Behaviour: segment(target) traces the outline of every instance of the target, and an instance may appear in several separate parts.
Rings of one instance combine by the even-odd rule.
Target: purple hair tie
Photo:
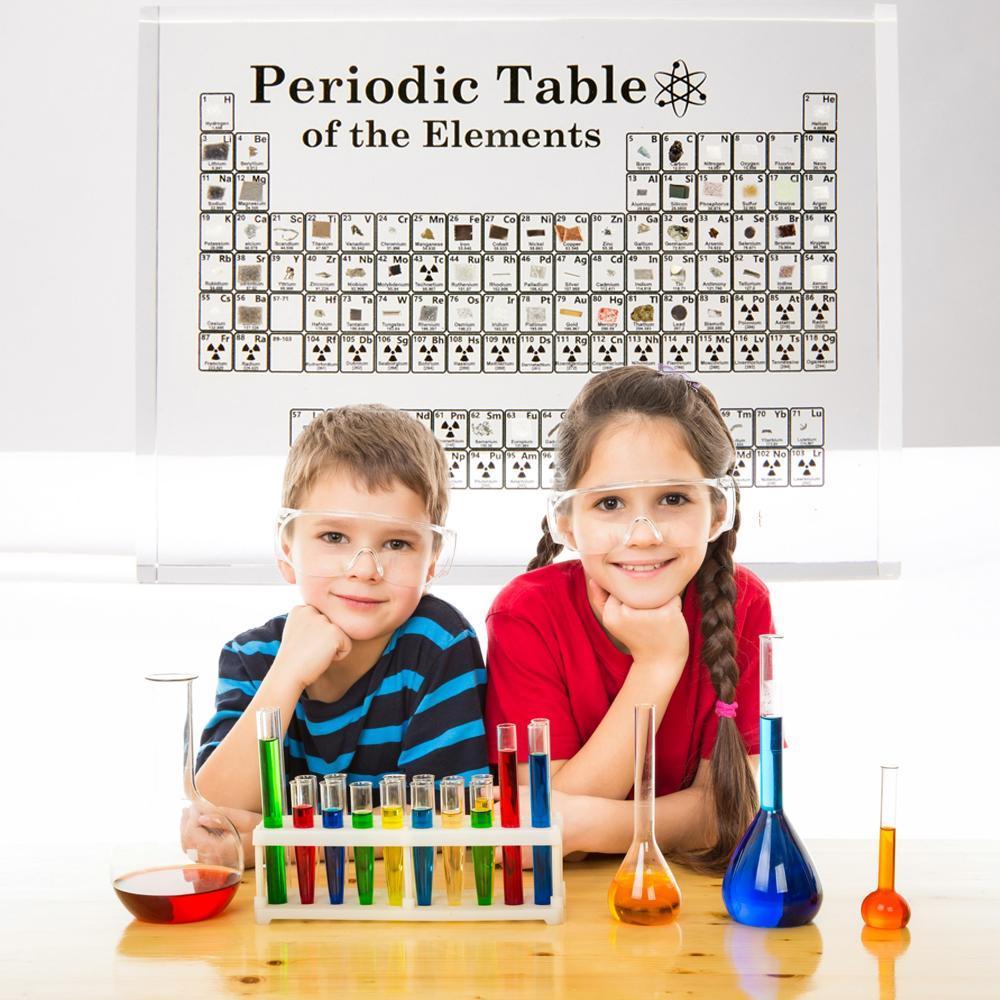
[[[691,378],[686,372],[674,365],[669,363],[658,363],[655,370],[661,375],[677,375],[684,379],[687,384],[692,390],[697,391],[700,387],[701,383]]]

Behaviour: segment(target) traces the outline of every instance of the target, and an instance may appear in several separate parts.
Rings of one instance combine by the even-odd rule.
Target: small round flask
[[[879,845],[878,886],[862,901],[861,912],[865,924],[873,929],[898,930],[906,927],[910,918],[910,909],[908,903],[895,889],[896,798],[897,794],[898,767],[884,764],[881,769],[881,811]]]
[[[173,924],[203,920],[221,913],[235,895],[244,871],[243,851],[239,835],[229,819],[197,791],[192,721],[192,674],[151,674],[145,679],[153,685],[154,705],[144,718],[150,749],[149,760],[142,770],[143,781],[135,802],[122,821],[124,838],[113,850],[111,877],[113,888],[125,907],[140,921]],[[176,738],[183,719],[183,754],[178,756]]]

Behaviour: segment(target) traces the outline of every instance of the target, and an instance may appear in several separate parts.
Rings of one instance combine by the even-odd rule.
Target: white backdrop
[[[0,114],[6,139],[20,155],[0,158],[0,222],[10,237],[0,245],[0,299],[4,360],[0,368],[0,448],[11,450],[131,450],[134,443],[134,295],[136,82],[137,0],[9,0],[0,7],[0,55],[13,85],[0,89]],[[898,0],[901,88],[905,363],[904,376],[904,442],[909,445],[1000,444],[1000,423],[981,417],[991,410],[1000,373],[995,346],[995,308],[990,295],[974,291],[992,288],[996,254],[992,230],[979,220],[1000,217],[1000,186],[988,183],[945,183],[947,172],[1000,162],[1000,132],[992,126],[998,88],[993,40],[1000,32],[1000,7],[988,0],[966,0],[945,10],[939,0]],[[794,9],[838,8],[838,0],[799,0]]]

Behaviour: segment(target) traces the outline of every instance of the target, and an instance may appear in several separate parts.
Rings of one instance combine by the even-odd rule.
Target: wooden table
[[[24,855],[4,876],[0,988],[1,997],[132,997],[195,1000],[219,996],[369,998],[376,996],[499,998],[732,997],[931,998],[1000,997],[1000,843],[900,843],[898,887],[910,901],[914,914],[909,930],[895,935],[863,935],[858,905],[875,880],[875,844],[827,841],[809,844],[826,889],[823,907],[813,926],[766,931],[734,925],[725,914],[718,880],[675,870],[684,895],[680,921],[665,928],[632,927],[613,923],[606,906],[606,890],[618,862],[600,859],[566,866],[568,921],[557,927],[534,923],[429,924],[281,922],[259,927],[252,915],[253,873],[247,873],[236,899],[220,918],[200,924],[165,926],[133,922],[112,893],[98,850],[87,860],[61,867],[56,860]]]

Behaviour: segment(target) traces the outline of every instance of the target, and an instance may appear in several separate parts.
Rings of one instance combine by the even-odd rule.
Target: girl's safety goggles
[[[283,508],[279,511],[276,529],[276,555],[278,560],[289,564],[301,576],[331,578],[352,574],[373,575],[394,585],[413,587],[421,586],[430,579],[442,577],[449,571],[454,556],[456,536],[453,531],[439,525],[383,515],[346,511],[321,511]]]
[[[566,491],[549,495],[547,521],[552,540],[583,554],[604,555],[620,547],[666,543],[682,547],[711,542],[733,527],[737,502],[736,482],[730,475],[717,478],[688,480],[670,479],[621,483]]]

